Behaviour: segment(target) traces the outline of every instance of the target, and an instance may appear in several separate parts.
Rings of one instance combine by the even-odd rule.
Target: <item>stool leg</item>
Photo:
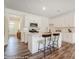
[[[50,38],[50,44],[49,42],[50,48],[50,55],[52,53],[51,46],[51,36]]]
[[[59,37],[58,35],[57,43],[57,47],[58,47],[58,43]]]
[[[46,43],[46,39],[45,37],[44,49],[44,56],[45,58],[45,53]]]
[[[54,44],[56,37],[55,35],[53,43],[53,47],[54,49]]]
[[[56,36],[54,36],[53,47],[53,52],[55,47],[54,41],[55,43]]]
[[[39,42],[38,44],[38,53],[39,51]]]

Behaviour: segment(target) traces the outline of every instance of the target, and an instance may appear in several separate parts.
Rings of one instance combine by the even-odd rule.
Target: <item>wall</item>
[[[50,24],[54,24],[54,26],[65,27],[72,26],[70,27],[75,26],[74,23],[75,23],[74,16],[75,16],[74,12],[69,12],[71,13],[64,14],[51,19],[50,22]]]

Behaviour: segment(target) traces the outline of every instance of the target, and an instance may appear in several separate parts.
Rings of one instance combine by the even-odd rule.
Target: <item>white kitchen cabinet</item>
[[[62,33],[62,40],[69,43],[75,43],[75,37],[74,33]]]

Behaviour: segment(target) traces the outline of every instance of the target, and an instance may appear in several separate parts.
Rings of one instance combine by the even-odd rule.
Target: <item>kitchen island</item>
[[[37,52],[38,52],[38,41],[40,40],[44,40],[44,37],[43,39],[42,34],[51,34],[49,33],[29,33],[27,37],[28,37],[28,47],[29,51],[33,54]],[[60,48],[62,43],[62,40],[61,33],[59,33],[60,35],[59,34],[58,46],[57,48]],[[43,46],[44,45],[41,45],[41,49]],[[53,37],[53,36],[54,35],[50,36]],[[51,39],[53,39],[52,37]],[[52,32],[52,34],[53,34],[53,33]]]

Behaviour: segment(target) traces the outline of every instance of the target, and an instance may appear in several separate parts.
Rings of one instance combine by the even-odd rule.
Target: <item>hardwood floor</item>
[[[10,37],[9,39],[8,46],[5,47],[4,52],[4,59],[75,59],[75,45],[74,44],[70,44],[65,42],[62,43],[62,47],[60,49],[56,49],[56,48],[52,50],[52,54],[47,54],[45,58],[42,56],[44,56],[43,52],[37,53],[33,55],[29,52],[27,44],[20,42],[17,38],[13,37]],[[47,53],[49,52],[48,50]]]

